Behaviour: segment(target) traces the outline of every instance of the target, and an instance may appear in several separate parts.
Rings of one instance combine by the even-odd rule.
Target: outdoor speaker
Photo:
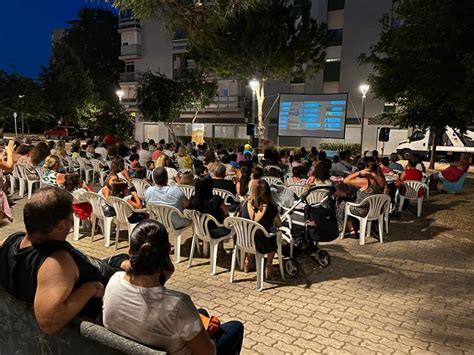
[[[379,131],[379,135],[378,140],[381,142],[387,142],[389,141],[390,133],[390,128],[385,127],[381,127]]]
[[[253,138],[255,131],[255,124],[247,124],[247,134],[248,136],[252,136]]]

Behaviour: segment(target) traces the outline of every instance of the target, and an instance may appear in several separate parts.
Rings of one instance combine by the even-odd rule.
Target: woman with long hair
[[[49,155],[45,160],[43,167],[44,168],[43,173],[41,180],[43,184],[47,185],[60,186],[64,184],[65,178],[65,174],[59,172],[60,166],[60,158],[55,155]]]
[[[212,215],[218,222],[222,224],[225,218],[229,216],[229,210],[222,197],[213,194],[213,180],[210,176],[207,176],[196,179],[195,183],[195,192],[190,201],[190,208],[200,212]],[[209,233],[212,238],[219,238],[229,234],[230,230],[225,227],[217,227],[215,223],[211,221],[209,224]]]
[[[241,217],[246,218],[259,223],[264,227],[267,232],[273,232],[282,225],[277,207],[273,200],[270,188],[266,181],[260,179],[254,180],[250,186],[250,195],[244,203],[241,209]],[[255,244],[257,251],[261,254],[268,254],[265,270],[266,278],[270,278],[272,270],[273,260],[277,247],[276,236],[267,237],[261,233],[257,232],[255,236]],[[247,271],[250,266],[250,260],[246,257],[243,271]]]
[[[40,142],[32,149],[31,159],[33,166],[42,166],[45,162],[46,157],[50,156],[50,151],[47,144],[44,142]]]
[[[112,159],[110,170],[110,172],[115,174],[117,175],[119,179],[126,180],[129,184],[131,181],[131,176],[130,176],[128,171],[125,167],[125,162],[123,158],[116,156],[116,157]]]
[[[186,147],[182,145],[181,145],[178,150],[177,156],[176,160],[180,169],[192,169],[193,167],[193,161],[191,157],[187,154]]]
[[[130,267],[127,272],[118,272],[113,275],[107,285],[103,299],[103,321],[106,328],[118,334],[150,346],[161,349],[171,354],[216,354],[240,354],[243,338],[243,326],[241,322],[235,321],[219,324],[203,310],[198,311],[188,295],[165,287],[166,283],[175,271],[170,255],[171,247],[166,229],[159,222],[152,220],[145,220],[135,227],[130,237]]]
[[[74,196],[73,211],[81,220],[85,220],[89,218],[92,212],[92,207],[90,203],[83,199],[83,194],[91,190],[81,179],[77,171],[72,173],[66,173],[65,176],[64,188],[68,191]]]

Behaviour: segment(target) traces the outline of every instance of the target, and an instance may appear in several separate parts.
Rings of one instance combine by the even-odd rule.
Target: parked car
[[[78,138],[83,139],[93,139],[94,137],[94,135],[91,129],[87,128],[79,128],[78,131]]]
[[[78,138],[79,136],[79,132],[75,127],[69,126],[57,126],[44,132],[46,140],[47,139],[61,139]]]

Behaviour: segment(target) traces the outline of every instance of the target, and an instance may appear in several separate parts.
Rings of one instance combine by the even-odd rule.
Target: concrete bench
[[[0,354],[32,355],[37,354],[91,354],[104,355],[127,354],[158,354],[163,355],[167,353],[148,347],[111,332],[99,325],[76,318],[64,329],[59,333],[53,336],[46,336],[40,331],[35,319],[32,305],[16,299],[0,287]]]

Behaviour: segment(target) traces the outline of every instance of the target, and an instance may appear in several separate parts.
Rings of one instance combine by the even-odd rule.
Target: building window
[[[214,128],[214,137],[219,138],[234,138],[235,136],[235,126],[225,125],[215,125]]]
[[[396,108],[395,104],[391,103],[384,103],[384,105],[383,112],[386,113],[394,113],[396,109]]]
[[[328,30],[330,38],[328,42],[328,46],[340,46],[342,45],[343,35],[343,29],[341,28],[341,29]]]
[[[135,71],[135,62],[130,62],[125,64],[125,72],[128,73],[134,73]]]
[[[345,0],[328,0],[328,11],[342,10],[345,6]]]
[[[340,80],[340,61],[338,62],[327,62],[324,70],[323,79],[324,82],[339,82]]]

